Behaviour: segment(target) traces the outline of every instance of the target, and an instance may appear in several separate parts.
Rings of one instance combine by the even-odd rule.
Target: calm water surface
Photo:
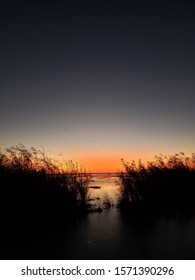
[[[164,219],[153,221],[149,219],[135,223],[122,216],[119,210],[114,206],[99,213],[91,213],[84,219],[78,221],[76,225],[69,230],[64,237],[59,239],[58,242],[54,242],[52,246],[48,245],[52,252],[52,258],[71,259],[195,259],[195,219],[181,219],[177,218],[168,220]],[[91,183],[91,186],[101,186],[101,189],[90,189],[92,196],[100,198],[95,202],[101,205],[107,196],[116,204],[118,187],[115,182],[117,178],[114,176],[96,175]]]
[[[112,206],[116,205],[119,192],[119,188],[120,186],[116,174],[111,174],[107,173],[109,174],[95,174],[91,175],[93,176],[91,181],[90,184],[91,187],[89,191],[89,194],[92,199],[94,199],[94,204],[96,204],[101,207],[105,208],[104,205],[105,207],[104,203],[109,201],[114,205]],[[96,186],[100,187],[100,189],[93,189],[93,187],[97,187]]]

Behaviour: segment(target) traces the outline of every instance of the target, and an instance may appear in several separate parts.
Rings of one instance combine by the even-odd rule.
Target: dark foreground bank
[[[173,156],[165,157],[162,156],[156,157],[156,161],[152,162],[148,162],[145,166],[140,160],[138,164],[133,163],[123,162],[125,169],[125,171],[119,174],[121,186],[119,198],[119,208],[128,215],[134,216],[138,215],[152,217],[159,216],[165,216],[170,217],[179,214],[184,215],[194,215],[195,211],[195,154],[192,154],[191,157],[187,157],[182,153]]]
[[[87,213],[87,208],[88,186],[90,179],[86,173],[79,170],[78,166],[72,162],[68,162],[65,169],[47,157],[44,153],[33,148],[27,150],[24,146],[20,145],[5,150],[0,152],[0,173],[1,189],[0,193],[1,201],[1,248],[0,252],[1,258],[17,258],[20,256],[28,257],[28,252],[30,253],[29,257],[33,257],[46,241],[53,237],[57,238],[69,228],[79,218]]]

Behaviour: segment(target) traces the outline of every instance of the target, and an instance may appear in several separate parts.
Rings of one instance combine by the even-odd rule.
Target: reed
[[[156,156],[154,161],[148,162],[145,165],[141,160],[136,164],[133,160],[131,163],[125,162],[122,158],[123,165],[125,170],[118,174],[121,185],[119,199],[119,207],[126,210],[129,208],[138,211],[142,211],[149,210],[154,213],[168,213],[166,214],[181,212],[194,211],[195,199],[195,154],[193,154],[189,157],[186,157],[184,153],[179,153],[172,156]]]
[[[65,228],[82,214],[87,213],[88,188],[90,180],[90,176],[75,163],[71,161],[60,163],[55,160],[50,158],[42,151],[33,148],[28,149],[23,145],[17,145],[0,151],[0,170],[1,192],[1,210],[3,222],[2,226],[5,236],[13,233],[18,236],[33,235],[41,235],[48,236],[54,234],[59,234],[60,230]]]

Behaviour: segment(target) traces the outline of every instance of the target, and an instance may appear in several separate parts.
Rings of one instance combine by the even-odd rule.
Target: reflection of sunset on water
[[[118,177],[113,173],[114,174],[108,173],[104,173],[100,174],[94,173],[92,175],[92,179],[90,183],[90,185],[91,187],[95,186],[99,186],[100,188],[90,188],[90,192],[89,193],[90,197],[95,198],[97,198],[101,200],[100,203],[103,204],[101,203],[105,200],[103,199],[108,199],[115,204],[116,204],[117,197],[119,184],[118,183]]]

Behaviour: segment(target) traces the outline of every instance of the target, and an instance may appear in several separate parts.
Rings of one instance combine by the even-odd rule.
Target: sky
[[[127,161],[142,159],[146,161],[161,153],[167,155],[182,152],[189,154],[195,151],[195,51],[195,1],[183,1],[112,0],[77,1],[27,1],[5,1],[0,8],[1,41],[0,48],[0,144],[2,148],[21,143],[28,147],[43,148],[49,156],[66,160],[73,159],[86,167],[88,171],[116,171],[122,169],[121,158]]]

